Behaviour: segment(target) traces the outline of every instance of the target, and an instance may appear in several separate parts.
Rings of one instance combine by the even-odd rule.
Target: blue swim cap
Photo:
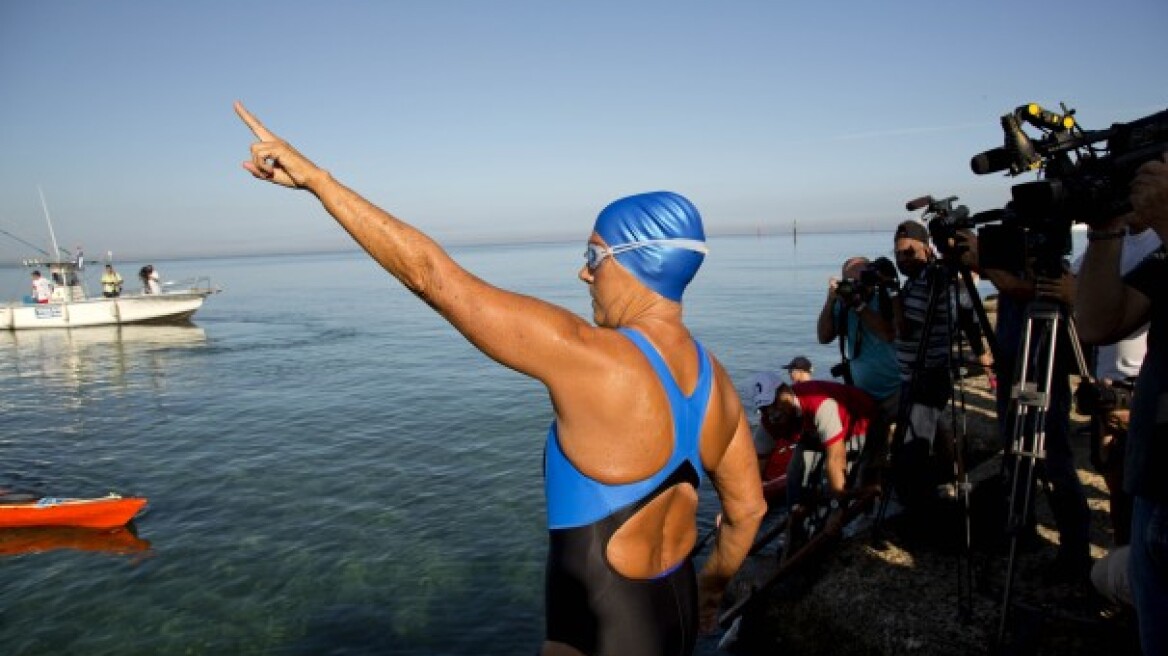
[[[681,195],[671,192],[661,191],[630,196],[614,201],[601,211],[593,229],[611,249],[621,245],[641,244],[646,245],[617,253],[614,257],[643,284],[664,297],[679,303],[684,289],[694,277],[705,256],[704,242],[705,236],[700,214],[694,205]],[[679,240],[673,244],[667,243],[672,240]]]

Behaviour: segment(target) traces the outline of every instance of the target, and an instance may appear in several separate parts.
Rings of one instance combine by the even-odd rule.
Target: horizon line
[[[118,258],[124,263],[155,261],[211,260],[256,257],[273,257],[342,254],[361,252],[361,247],[354,242],[347,247],[311,248],[291,248],[220,253],[203,252],[184,254],[162,252],[155,254]],[[881,232],[878,228],[836,227],[820,225],[797,230],[793,222],[790,226],[776,229],[774,224],[759,225],[753,228],[738,227],[709,231],[706,238],[754,237],[759,238],[782,237],[800,234],[807,235],[865,233]],[[555,234],[530,234],[520,237],[486,236],[475,238],[436,240],[443,249],[473,247],[487,247],[517,245],[563,244],[578,241],[580,237]],[[8,262],[0,261],[0,268],[24,268],[22,261]],[[100,258],[94,258],[93,265],[104,265]]]

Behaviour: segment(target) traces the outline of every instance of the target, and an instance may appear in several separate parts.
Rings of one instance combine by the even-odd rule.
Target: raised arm
[[[1093,231],[1081,263],[1076,298],[1076,325],[1081,339],[1088,344],[1107,344],[1119,341],[1148,320],[1149,300],[1124,283],[1120,270],[1123,239],[1110,235],[1121,235],[1129,216],[1116,221],[1099,231]],[[1107,237],[1102,239],[1095,235]]]
[[[836,297],[835,291],[838,281],[834,276],[829,279],[828,290],[824,304],[819,314],[817,322],[817,337],[820,344],[827,344],[833,341],[837,335],[837,329],[835,325],[835,314],[834,310]]]
[[[1137,171],[1130,185],[1130,198],[1134,213],[1118,218],[1094,234],[1095,238],[1089,242],[1080,271],[1078,325],[1082,339],[1089,343],[1112,343],[1128,335],[1147,320],[1150,310],[1150,299],[1142,293],[1124,283],[1119,266],[1122,247],[1118,238],[1111,238],[1111,233],[1130,222],[1135,221],[1156,231],[1163,243],[1168,235],[1168,150],[1159,157],[1144,163]]]
[[[595,361],[596,355],[584,346],[592,326],[566,309],[539,300],[496,288],[463,269],[431,238],[347,188],[273,133],[237,101],[234,109],[259,140],[251,145],[251,159],[242,165],[257,178],[312,193],[337,221],[383,268],[439,313],[485,354],[502,364],[548,383],[551,377],[572,375],[573,365]]]

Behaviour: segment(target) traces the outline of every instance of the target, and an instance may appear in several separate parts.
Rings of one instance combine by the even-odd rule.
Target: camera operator
[[[1146,322],[1127,337],[1113,344],[1101,345],[1094,349],[1094,380],[1084,380],[1075,394],[1078,412],[1091,417],[1091,463],[1103,477],[1108,489],[1114,544],[1119,547],[1130,542],[1131,498],[1123,490],[1123,461],[1129,421],[1130,390],[1145,357],[1147,329]],[[1155,232],[1143,226],[1129,224],[1127,234],[1121,239],[1120,274],[1125,275],[1163,244]],[[1077,274],[1082,265],[1081,255],[1071,267]]]
[[[1080,334],[1084,341],[1094,344],[1113,343],[1148,321],[1148,348],[1133,395],[1125,465],[1124,490],[1133,496],[1129,575],[1139,626],[1141,645],[1145,654],[1168,654],[1168,475],[1164,475],[1168,464],[1168,284],[1168,258],[1163,247],[1123,277],[1120,272],[1122,227],[1129,223],[1148,226],[1164,241],[1168,235],[1168,152],[1159,159],[1141,165],[1131,184],[1130,200],[1135,212],[1102,225],[1088,233],[1089,241],[1083,260],[1078,294]]]
[[[952,438],[941,421],[941,416],[951,397],[952,382],[950,372],[951,324],[955,309],[946,273],[930,245],[930,233],[924,224],[911,220],[900,223],[894,234],[896,266],[906,279],[893,303],[896,332],[895,347],[901,381],[901,409],[897,419],[905,424],[897,430],[904,435],[903,443],[895,445],[894,462],[898,495],[908,510],[923,509],[943,490],[952,493],[945,485],[952,471]],[[927,335],[925,329],[927,311],[934,296],[934,313]],[[924,361],[918,363],[918,350],[924,342]]]
[[[896,268],[886,257],[874,264],[864,257],[852,257],[844,262],[841,269],[842,279],[829,278],[826,298],[817,321],[817,338],[822,345],[838,339],[842,358],[842,374],[845,381],[865,391],[874,399],[890,420],[895,419],[898,408],[900,381],[894,344],[893,297],[898,293]]]
[[[1049,503],[1060,538],[1058,553],[1043,574],[1046,583],[1086,583],[1093,562],[1090,556],[1090,511],[1084,490],[1078,475],[1070,442],[1071,389],[1069,379],[1074,356],[1067,331],[1057,335],[1045,416],[1044,448],[1046,456],[1035,463],[1037,475],[1047,482]],[[1005,452],[1015,467],[1021,461],[1012,453],[1014,418],[1011,412],[1011,391],[1016,382],[1018,364],[1030,303],[1040,299],[1056,302],[1065,317],[1070,317],[1070,309],[1075,299],[1075,277],[1060,253],[1043,253],[1026,261],[1018,271],[986,266],[982,272],[999,291],[996,328],[998,351],[996,362],[998,381],[996,400],[1000,434]],[[1015,511],[1026,513],[1027,525],[1019,539],[1032,544],[1038,542],[1033,509],[1034,493],[1015,497],[1015,503],[1019,505],[1023,498],[1029,498],[1031,505],[1023,510],[1015,506]],[[1030,435],[1036,431],[1036,413],[1030,413],[1023,429]]]

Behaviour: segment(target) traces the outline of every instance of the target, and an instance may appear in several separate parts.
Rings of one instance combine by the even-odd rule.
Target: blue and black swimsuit
[[[696,389],[688,398],[681,392],[661,355],[641,334],[629,329],[621,329],[651,363],[668,396],[674,427],[674,450],[665,466],[650,478],[628,484],[606,485],[584,475],[569,461],[560,448],[556,423],[549,429],[545,457],[545,483],[550,541],[546,577],[546,639],[564,643],[590,655],[636,654],[641,655],[692,654],[698,628],[697,585],[694,564],[689,558],[651,579],[630,579],[616,572],[606,559],[608,542],[618,529],[643,507],[666,490],[683,483],[698,488],[704,478],[699,452],[701,430],[712,387],[712,368],[708,355],[696,341],[700,369]]]

